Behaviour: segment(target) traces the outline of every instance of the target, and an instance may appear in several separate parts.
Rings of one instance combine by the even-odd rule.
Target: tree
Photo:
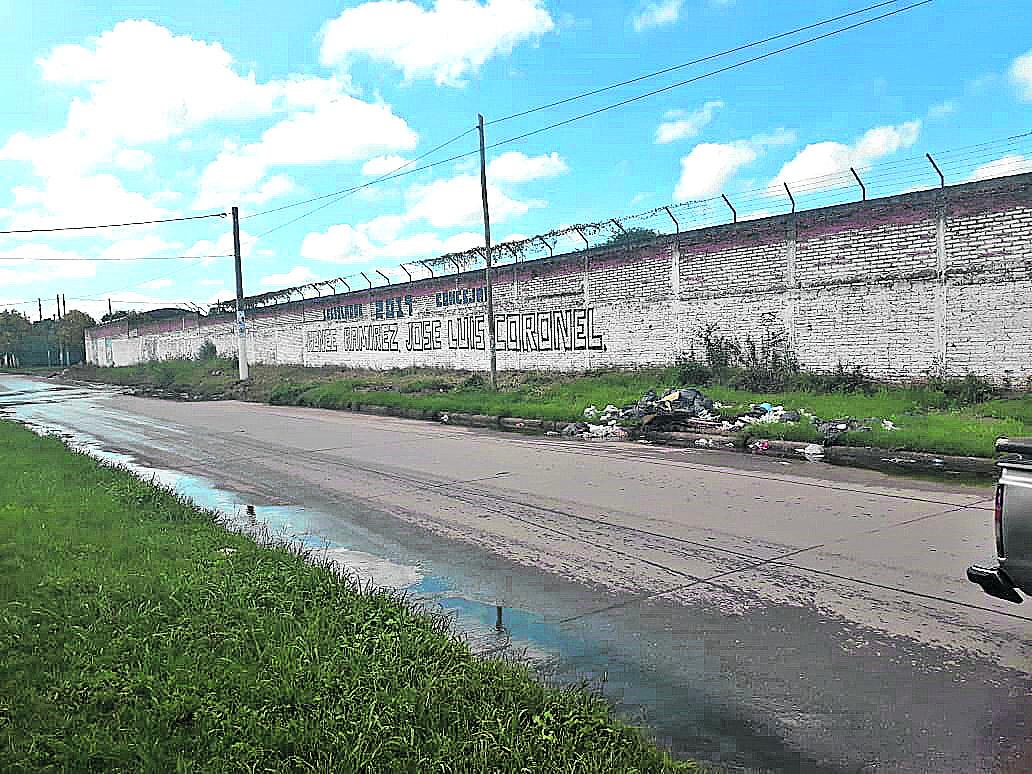
[[[72,310],[66,314],[58,321],[56,330],[58,342],[65,347],[81,352],[85,355],[84,348],[84,329],[97,325],[95,320],[87,314],[78,310]]]
[[[615,234],[606,241],[602,246],[618,246],[631,244],[651,239],[659,235],[659,232],[652,229],[635,227],[623,232]]]
[[[0,315],[0,365],[5,366],[17,365],[17,353],[25,346],[26,340],[31,333],[32,329],[31,323],[27,317],[15,311],[2,311]]]

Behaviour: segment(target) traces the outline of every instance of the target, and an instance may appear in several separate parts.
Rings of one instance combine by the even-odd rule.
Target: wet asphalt
[[[716,452],[530,437],[339,412],[238,403],[174,403],[0,375],[0,412],[170,474],[170,482],[206,504],[254,504],[259,515],[289,520],[310,539],[323,540],[374,577],[453,611],[467,631],[491,632],[496,606],[503,606],[507,632],[499,651],[510,655],[524,650],[556,682],[587,681],[675,753],[739,771],[836,772],[1013,772],[1032,771],[1032,608],[990,599],[963,578],[967,564],[992,555],[992,488],[899,479],[870,472]]]

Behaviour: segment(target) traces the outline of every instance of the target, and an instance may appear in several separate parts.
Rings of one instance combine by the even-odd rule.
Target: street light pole
[[[248,380],[249,375],[244,307],[244,300],[240,240],[238,207],[234,206],[232,210],[233,230],[234,258],[236,289],[236,323],[238,331],[238,353],[239,375],[240,382]]]

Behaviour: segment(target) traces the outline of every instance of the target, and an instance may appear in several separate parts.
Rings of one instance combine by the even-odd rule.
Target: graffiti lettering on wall
[[[596,323],[594,308],[516,314],[495,315],[496,343],[498,351],[533,352],[604,350],[603,336]],[[405,351],[415,352],[441,350],[486,350],[488,337],[485,317],[480,314],[453,318],[410,321],[401,332]],[[399,324],[375,324],[305,332],[305,348],[311,352],[400,351]]]
[[[482,303],[486,301],[486,288],[482,286],[473,288],[465,288],[443,292],[439,292],[435,294],[435,305],[439,307],[477,303]]]
[[[400,351],[397,339],[398,333],[398,324],[382,324],[343,328],[340,333],[340,350],[353,352],[362,351]]]
[[[495,315],[496,345],[499,351],[542,352],[549,351],[604,350],[603,334],[596,328],[595,309],[576,309],[534,313]],[[444,320],[432,320],[409,323],[406,350],[413,351],[453,349],[485,350],[487,345],[486,317],[474,315]]]
[[[363,308],[362,304],[350,304],[324,309],[324,321],[339,320],[352,320],[361,319],[363,315]]]
[[[532,352],[578,350],[604,350],[602,333],[596,328],[594,308],[529,313],[496,315],[496,341],[498,350]]]
[[[308,352],[337,352],[337,331],[334,329],[319,330],[307,331],[305,335],[305,347]]]
[[[409,295],[374,301],[374,319],[388,319],[401,318],[413,315],[413,297]],[[407,316],[405,311],[407,308]]]

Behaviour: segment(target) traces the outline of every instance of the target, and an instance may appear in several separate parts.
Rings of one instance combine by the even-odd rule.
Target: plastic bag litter
[[[626,438],[628,433],[622,428],[611,425],[591,424],[584,422],[575,422],[565,426],[561,432],[562,437],[569,437],[573,438],[578,437],[587,440],[595,439]]]
[[[594,419],[598,417],[599,413],[597,406],[591,405],[583,410],[583,416],[587,419]]]
[[[450,420],[449,414],[447,413],[442,413],[439,418],[440,423],[448,424]]]
[[[805,447],[797,450],[796,451],[809,461],[817,462],[823,460],[824,454],[824,447],[817,444],[810,444]]]
[[[900,428],[894,424],[891,420],[886,419],[882,421],[882,428],[886,430],[897,430]]]

